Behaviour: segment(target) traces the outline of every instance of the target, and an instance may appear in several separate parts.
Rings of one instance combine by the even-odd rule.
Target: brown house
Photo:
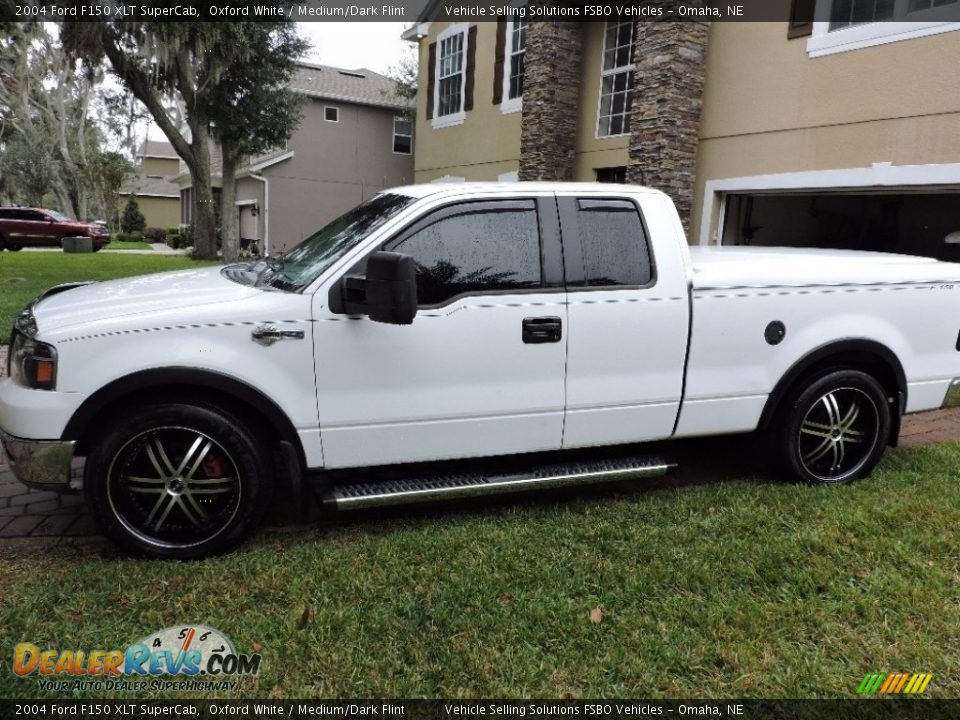
[[[394,81],[369,69],[349,70],[301,62],[291,86],[311,99],[305,106],[302,121],[285,146],[255,158],[247,158],[238,171],[237,202],[232,211],[238,213],[242,240],[255,243],[261,252],[278,253],[290,248],[334,218],[384,189],[413,182],[413,131],[406,102],[396,96]],[[180,187],[182,223],[189,223],[192,202],[189,175],[181,163]],[[215,193],[221,185],[219,151],[212,152]]]
[[[960,97],[954,77],[942,69],[960,64],[959,24],[942,4],[921,1],[872,4],[870,17],[853,16],[850,2],[816,0],[813,18],[798,15],[803,2],[770,0],[780,6],[784,22],[528,22],[520,13],[497,22],[435,22],[435,2],[403,36],[419,46],[420,65],[415,173],[417,181],[541,179],[639,183],[663,189],[675,199],[694,243],[818,245],[909,252],[958,259],[960,214]]]

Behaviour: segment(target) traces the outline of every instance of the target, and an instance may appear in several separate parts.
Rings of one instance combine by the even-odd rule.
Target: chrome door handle
[[[273,326],[260,326],[251,331],[251,336],[254,341],[265,346],[269,346],[281,339],[304,339],[305,333],[302,331],[280,330]]]

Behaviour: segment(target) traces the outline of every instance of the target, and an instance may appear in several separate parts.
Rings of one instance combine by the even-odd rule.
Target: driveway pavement
[[[8,468],[4,455],[0,452],[0,543],[16,538],[45,538],[45,542],[98,535],[97,529],[85,508],[80,495],[60,495],[55,493],[28,489],[16,480]],[[749,439],[707,439],[685,442],[676,448],[680,467],[665,483],[673,486],[705,482],[722,477],[733,477],[746,471],[739,459],[749,455]],[[902,429],[901,445],[906,447],[934,443],[960,441],[960,409],[907,416]],[[275,508],[268,516],[267,525],[276,529],[289,528],[296,523],[293,502],[281,494]],[[0,378],[6,374],[7,346],[0,346]],[[743,453],[737,451],[742,445],[745,449]]]

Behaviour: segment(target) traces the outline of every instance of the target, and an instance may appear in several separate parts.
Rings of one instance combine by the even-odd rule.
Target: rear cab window
[[[567,269],[567,283],[570,288],[630,288],[649,287],[655,283],[655,269],[648,236],[639,207],[631,200],[624,198],[582,198],[560,197],[558,201],[560,212]]]

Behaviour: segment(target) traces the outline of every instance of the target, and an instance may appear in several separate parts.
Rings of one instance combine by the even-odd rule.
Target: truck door
[[[567,402],[563,448],[662,439],[673,434],[682,394],[689,323],[689,300],[686,273],[673,223],[663,221],[677,216],[664,196],[649,192],[630,198],[558,194],[568,291],[568,319]],[[651,228],[663,233],[658,244],[651,243]]]
[[[349,467],[560,449],[563,429],[567,315],[556,203],[551,192],[538,197],[457,202],[432,210],[378,248],[412,255],[417,265],[419,310],[411,326],[380,324],[364,316],[333,315],[327,306],[327,289],[321,289],[314,299],[316,376],[321,437],[325,467]],[[346,274],[363,274],[363,261]]]

